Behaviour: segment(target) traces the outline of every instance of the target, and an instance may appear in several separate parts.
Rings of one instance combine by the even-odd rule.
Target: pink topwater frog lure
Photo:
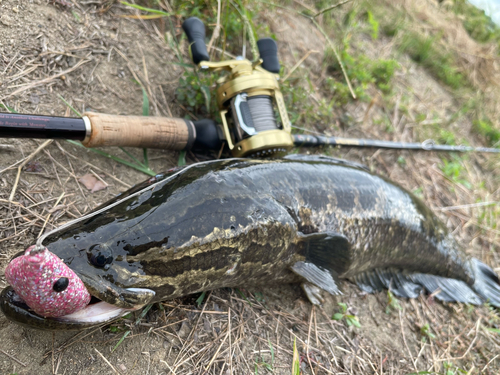
[[[20,297],[24,300],[26,304],[38,314],[44,317],[58,317],[71,314],[84,308],[89,304],[91,296],[80,278],[58,257],[44,248],[40,251],[34,250],[36,246],[30,246],[23,255],[12,260],[7,267],[5,271],[6,278]]]

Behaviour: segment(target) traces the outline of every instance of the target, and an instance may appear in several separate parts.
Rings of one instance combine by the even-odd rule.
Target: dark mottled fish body
[[[432,292],[440,288],[442,299],[479,303],[487,299],[500,301],[497,276],[483,264],[466,256],[433,213],[409,192],[353,163],[322,157],[297,156],[278,161],[232,159],[198,164],[166,176],[150,189],[126,199],[114,207],[47,238],[43,243],[80,276],[92,295],[117,305],[127,306],[137,303],[138,296],[126,292],[124,288],[146,288],[157,292],[151,302],[216,288],[258,285],[274,282],[306,281],[336,293],[335,278],[351,278],[366,291],[375,291],[389,286],[400,296],[414,297],[424,288]],[[114,200],[123,199],[129,192]]]

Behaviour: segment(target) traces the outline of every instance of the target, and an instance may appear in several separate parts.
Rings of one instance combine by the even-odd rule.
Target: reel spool
[[[225,70],[230,73],[218,80],[218,87],[216,91],[216,96],[222,122],[224,137],[234,157],[277,157],[285,155],[293,146],[293,139],[291,135],[291,126],[278,82],[280,66],[277,55],[277,46],[274,40],[270,38],[260,39],[257,43],[260,55],[259,59],[253,63],[241,57],[236,59],[218,62],[210,62],[204,39],[205,35],[205,27],[202,21],[194,16],[186,20],[182,26],[191,44],[191,51],[194,63],[202,69],[217,71]]]

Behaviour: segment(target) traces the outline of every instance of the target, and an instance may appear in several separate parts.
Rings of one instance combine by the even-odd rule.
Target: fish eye
[[[93,245],[89,250],[89,262],[96,267],[108,269],[113,260],[113,257],[110,251],[101,249],[100,245]]]
[[[55,282],[53,286],[53,290],[56,292],[61,292],[67,289],[67,288],[69,284],[69,279],[66,277],[61,277]]]

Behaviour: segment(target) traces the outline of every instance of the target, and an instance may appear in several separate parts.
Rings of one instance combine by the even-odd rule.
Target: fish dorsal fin
[[[305,257],[306,261],[310,262],[318,266],[340,275],[347,271],[352,261],[351,246],[349,240],[342,234],[334,232],[325,232],[323,233],[299,234],[300,241],[302,244],[301,254]]]

